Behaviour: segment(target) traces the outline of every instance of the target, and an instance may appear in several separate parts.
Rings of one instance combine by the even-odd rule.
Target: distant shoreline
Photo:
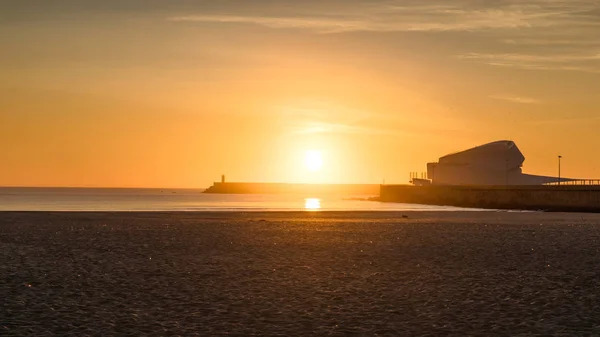
[[[200,188],[184,188],[174,187],[176,188],[162,187],[98,187],[60,186],[4,186],[0,186],[0,190],[5,189],[58,189],[65,190],[69,189],[76,190],[170,190],[168,191],[177,190],[182,190],[204,192],[207,188],[204,187]]]

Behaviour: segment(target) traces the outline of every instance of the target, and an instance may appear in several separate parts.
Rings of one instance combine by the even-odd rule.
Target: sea
[[[277,194],[262,195],[254,194],[206,194],[200,189],[157,189],[119,188],[42,188],[0,187],[0,211],[217,211],[228,212],[251,211],[454,211],[475,210],[454,207],[394,203],[386,203],[369,200],[369,195],[342,195],[308,196]]]

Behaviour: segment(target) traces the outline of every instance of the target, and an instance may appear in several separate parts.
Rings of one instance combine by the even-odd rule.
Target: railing
[[[564,181],[548,183],[547,183],[543,185],[556,186],[561,185],[578,186],[596,186],[600,185],[600,179],[581,179],[577,180],[564,180]]]

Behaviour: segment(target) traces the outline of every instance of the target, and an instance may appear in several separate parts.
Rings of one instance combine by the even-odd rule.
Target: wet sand
[[[586,214],[482,212],[455,212],[223,213],[26,213],[0,212],[0,336],[165,335],[369,335],[600,335],[600,215]]]

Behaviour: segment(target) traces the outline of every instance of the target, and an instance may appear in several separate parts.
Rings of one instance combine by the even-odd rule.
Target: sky
[[[230,181],[361,183],[407,183],[410,172],[425,172],[427,164],[446,154],[496,140],[507,139],[515,141],[526,157],[523,169],[526,173],[556,175],[558,155],[562,155],[562,176],[600,179],[600,3],[596,0],[301,0],[102,0],[6,0],[0,4],[0,186],[155,187],[207,187],[224,173]],[[308,170],[303,159],[308,150],[321,152],[323,164],[319,171]]]

